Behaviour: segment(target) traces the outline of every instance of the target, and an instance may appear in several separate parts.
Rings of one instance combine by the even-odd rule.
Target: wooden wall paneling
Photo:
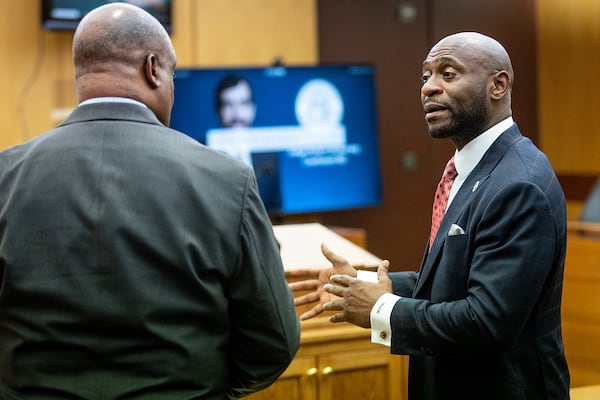
[[[600,175],[600,129],[597,122],[597,113],[600,108],[600,98],[592,92],[600,87],[600,77],[597,72],[600,61],[600,2],[593,0],[566,1],[558,0],[545,0],[537,2],[538,69],[539,116],[540,134],[542,146],[559,174],[591,174]]]
[[[197,25],[194,20],[195,15],[198,2],[193,0],[174,0],[172,6],[172,31],[170,35],[177,57],[177,66],[192,66],[194,58],[193,47],[193,43],[196,36]]]
[[[286,64],[312,64],[317,62],[317,38],[315,8],[315,0],[263,0],[259,2],[254,0],[196,0],[197,6],[191,10],[194,14],[194,35],[192,39],[193,65],[212,66],[270,65],[276,57],[281,57]]]
[[[359,227],[367,230],[369,251],[383,258],[390,258],[392,270],[418,268],[429,230],[431,202],[435,185],[431,172],[431,140],[427,134],[420,102],[420,87],[421,65],[428,49],[426,34],[426,4],[424,0],[414,2],[414,20],[402,22],[398,19],[398,2],[393,0],[369,1],[322,0],[318,2],[318,21],[320,60],[325,63],[373,63],[376,68],[376,88],[379,123],[379,145],[381,161],[383,204],[378,207],[337,212],[321,213],[323,224],[331,225]],[[436,171],[438,181],[441,172]]]
[[[568,236],[563,289],[563,297],[561,310],[563,322],[563,336],[565,347],[565,351],[571,374],[571,383],[572,387],[585,385],[600,384],[600,321],[600,270],[598,266],[600,262],[600,241],[597,236],[582,235],[572,229]],[[589,233],[598,232],[596,223],[594,230],[590,228]],[[577,228],[576,225],[569,228]]]
[[[16,109],[12,100],[17,97],[18,87],[16,83],[16,79],[7,79],[3,84],[3,89],[0,93],[0,133],[0,149],[1,149],[18,142],[14,139],[17,133],[13,132],[17,125]],[[11,27],[16,24],[16,20],[14,24],[0,24],[0,43],[4,54],[11,50]],[[0,15],[9,16],[13,19],[15,18],[14,4],[3,2],[0,5]],[[14,64],[8,62],[0,63],[0,75],[4,77],[13,77]]]
[[[352,226],[366,229],[369,240],[369,251],[381,257],[390,259],[392,270],[418,268],[429,230],[433,194],[442,171],[453,150],[449,141],[431,139],[427,134],[419,98],[421,63],[431,46],[445,35],[464,30],[476,30],[498,38],[511,54],[517,73],[514,97],[515,117],[524,132],[535,140],[537,131],[535,65],[535,8],[532,0],[484,0],[476,2],[469,0],[423,0],[406,2],[390,1],[371,1],[323,0],[319,2],[320,59],[326,62],[371,61],[375,63],[378,71],[378,101],[380,124],[380,142],[384,200],[383,206],[369,209],[322,214],[323,224]],[[410,22],[401,22],[398,17],[398,7],[404,3],[414,6],[415,18]],[[405,161],[413,155],[418,162],[409,168]]]
[[[513,116],[523,134],[538,143],[538,137],[536,71],[536,57],[535,0],[482,0],[475,2],[471,0],[432,0],[430,35],[433,43],[446,35],[460,31],[477,31],[495,38],[505,47],[509,54],[512,62],[515,75],[512,97],[512,106]],[[442,160],[441,170],[447,161]]]
[[[2,134],[0,136],[0,148],[4,148],[22,141],[28,137],[23,130],[23,121],[21,116],[24,111],[23,87],[31,71],[31,67],[35,61],[38,48],[37,43],[39,38],[38,31],[33,28],[38,14],[37,1],[31,0],[26,0],[22,2],[0,2],[0,15],[2,19],[0,26],[0,42],[2,53],[7,57],[0,65],[0,73],[4,78],[3,89],[0,93],[0,125]]]
[[[73,32],[50,32],[42,31],[42,35],[45,37],[46,55],[44,61],[45,69],[40,79],[41,93],[46,93],[46,106],[49,110],[49,115],[43,114],[45,118],[41,118],[38,122],[38,126],[31,133],[35,135],[60,123],[72,110],[78,103],[75,82],[75,73],[72,61],[72,48]],[[36,119],[30,116],[29,120]]]
[[[32,28],[36,33],[35,41],[32,45],[35,52],[33,60],[23,66],[26,75],[21,82],[21,89],[17,103],[21,112],[19,112],[21,136],[23,140],[29,139],[57,125],[77,103],[74,81],[74,69],[72,65],[71,49],[73,32],[51,31],[44,31],[39,26],[39,22],[36,18]]]
[[[237,65],[261,65],[270,64],[275,56],[281,56],[289,64],[314,64],[317,60],[315,0],[264,0],[260,2],[252,0],[173,0],[174,24],[172,38],[180,66]],[[0,51],[9,57],[0,66],[0,72],[5,79],[3,89],[0,95],[0,129],[0,150],[21,142],[57,125],[77,103],[71,55],[72,32],[52,32],[41,30],[39,0],[0,1]]]
[[[4,54],[10,55],[0,67],[0,72],[5,78],[5,88],[0,95],[0,105],[2,109],[1,125],[3,134],[0,138],[0,149],[25,141],[52,127],[64,116],[59,109],[63,107],[71,107],[75,99],[75,90],[73,80],[73,69],[71,63],[71,52],[72,32],[50,32],[42,30],[40,23],[39,0],[25,0],[21,2],[3,2],[0,6],[2,37],[1,48]]]

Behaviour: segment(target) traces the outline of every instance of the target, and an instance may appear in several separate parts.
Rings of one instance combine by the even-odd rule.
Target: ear
[[[508,92],[510,87],[510,78],[509,73],[503,70],[495,73],[492,78],[492,85],[491,96],[493,100],[499,100],[503,98]]]
[[[150,53],[146,58],[144,66],[144,70],[146,79],[149,84],[152,88],[157,88],[161,86],[161,83],[159,78],[158,69],[159,69],[157,56],[153,53]]]

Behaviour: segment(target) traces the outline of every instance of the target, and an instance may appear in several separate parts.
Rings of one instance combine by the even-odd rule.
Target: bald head
[[[510,58],[504,47],[496,40],[488,36],[475,32],[461,32],[446,37],[439,41],[431,50],[430,54],[440,49],[451,47],[460,49],[471,57],[483,67],[490,71],[506,71],[510,75],[511,85],[514,78],[513,74],[513,70]]]
[[[514,75],[509,55],[501,44],[492,38],[476,32],[461,32],[444,38],[434,45],[423,62],[423,85],[421,89],[421,97],[430,134],[434,137],[451,139],[459,149],[490,127],[511,116],[511,94]]]
[[[75,33],[73,41],[73,56],[79,100],[82,101],[90,98],[111,96],[131,98],[142,102],[152,109],[160,120],[167,125],[172,104],[172,74],[175,67],[176,57],[169,36],[164,28],[152,15],[140,8],[126,3],[112,3],[93,10],[82,19]]]

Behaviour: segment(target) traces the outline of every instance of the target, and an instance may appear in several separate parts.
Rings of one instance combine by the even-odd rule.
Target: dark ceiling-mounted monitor
[[[175,99],[170,126],[185,133],[210,147],[227,153],[252,165],[255,171],[262,199],[271,216],[328,211],[373,206],[381,204],[380,161],[379,157],[377,111],[375,96],[375,73],[373,65],[333,65],[254,68],[177,69],[175,75]]]
[[[40,0],[42,26],[48,30],[75,30],[82,17],[93,9],[108,3],[119,2],[112,0]],[[146,10],[160,21],[169,33],[172,31],[172,0],[124,0],[120,2],[136,5]]]

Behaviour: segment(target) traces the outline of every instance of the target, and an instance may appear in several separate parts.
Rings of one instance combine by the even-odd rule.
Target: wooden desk
[[[407,381],[408,357],[391,355],[388,347],[370,343],[370,330],[345,323],[332,324],[327,318],[328,312],[324,315],[302,323],[300,348],[294,360],[278,380],[270,388],[247,397],[252,400],[322,400],[345,399],[378,400],[405,400],[407,396]],[[334,251],[347,258],[350,263],[357,268],[376,269],[381,260],[363,249],[366,239],[363,231],[345,228],[327,228],[319,224],[297,224],[274,227],[275,234],[280,243],[288,282],[316,278],[320,269],[329,267],[330,263],[320,254],[320,244],[324,242]],[[299,316],[309,306],[296,309]],[[302,293],[293,293],[297,297]]]
[[[321,253],[320,247],[323,242],[333,251],[343,256],[356,268],[363,267],[376,269],[382,260],[369,252],[360,245],[366,243],[365,233],[361,230],[337,227],[332,229],[317,223],[278,225],[273,227],[275,235],[280,244],[281,255],[285,271],[317,271],[324,268],[328,268],[332,265]]]
[[[600,385],[593,385],[591,386],[583,386],[571,389],[570,396],[571,400],[600,400]]]
[[[571,375],[571,386],[575,387],[600,384],[600,240],[589,235],[581,233],[582,224],[570,224],[568,237],[562,302],[563,336],[565,351]]]
[[[587,237],[600,239],[600,223],[589,222],[577,221],[568,221],[568,229],[569,233],[582,235]]]
[[[370,330],[344,323],[332,324],[325,317],[302,322],[301,346],[294,360],[278,380],[270,388],[247,397],[252,400],[322,400],[345,399],[378,400],[406,400],[408,357],[389,354],[389,348],[370,343]]]

